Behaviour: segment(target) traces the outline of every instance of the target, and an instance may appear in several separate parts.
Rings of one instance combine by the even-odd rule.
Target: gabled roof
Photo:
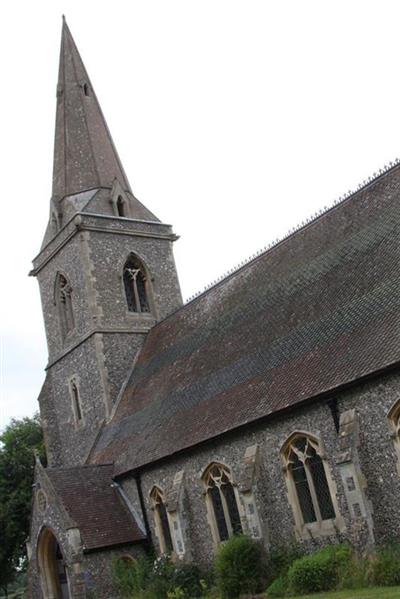
[[[233,429],[288,408],[398,363],[400,359],[400,168],[398,166],[252,261],[154,327],[148,336],[112,421],[104,428],[92,453],[91,460],[96,462],[115,461],[116,474],[140,467]]]
[[[112,477],[113,469],[112,465],[102,465],[100,466],[90,466],[63,468],[47,468],[45,471],[68,514],[77,525],[81,533],[85,549],[89,550],[145,540],[145,536],[132,516],[117,490],[112,485]]]

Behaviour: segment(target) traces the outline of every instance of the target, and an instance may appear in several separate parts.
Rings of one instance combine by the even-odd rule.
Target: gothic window
[[[397,469],[400,475],[400,401],[398,401],[391,409],[388,415],[390,423],[392,430],[392,436],[397,456]]]
[[[67,336],[69,332],[73,330],[74,326],[74,322],[72,300],[72,288],[64,275],[58,272],[56,283],[56,292],[55,301],[58,307],[61,332],[63,340]]]
[[[158,487],[154,487],[151,492],[150,497],[151,495],[152,506],[154,513],[156,533],[159,539],[160,548],[162,553],[172,553],[173,549],[173,545],[167,510],[165,505],[162,491]]]
[[[117,209],[118,216],[123,217],[127,216],[126,215],[125,207],[125,203],[121,195],[119,195],[117,199],[116,205]]]
[[[290,495],[294,504],[295,519],[301,526],[316,523],[317,526],[325,521],[335,519],[336,515],[328,480],[327,467],[323,460],[320,446],[317,440],[307,435],[298,433],[292,436],[285,446],[283,452],[290,491]]]
[[[214,536],[216,542],[224,541],[234,534],[238,534],[242,533],[242,528],[235,489],[232,483],[232,479],[230,471],[227,467],[213,462],[207,469],[202,478],[206,488],[206,497],[208,510],[212,521]]]
[[[88,97],[89,95],[89,87],[87,83],[84,83],[83,86],[84,95]]]
[[[82,416],[82,412],[80,398],[79,389],[77,383],[75,379],[71,379],[70,383],[70,387],[72,402],[73,411],[76,423],[79,424],[83,420]]]
[[[123,277],[126,297],[129,311],[139,313],[146,313],[150,312],[148,294],[148,283],[145,269],[137,257],[131,255],[125,264],[123,272]]]

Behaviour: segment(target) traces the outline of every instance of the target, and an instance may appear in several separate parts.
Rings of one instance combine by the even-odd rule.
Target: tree
[[[17,574],[26,564],[26,555],[25,542],[29,532],[29,523],[35,459],[33,451],[37,450],[43,462],[45,458],[45,454],[42,431],[38,414],[31,418],[26,417],[20,420],[13,419],[0,436],[0,585],[7,597],[7,587],[15,578]]]

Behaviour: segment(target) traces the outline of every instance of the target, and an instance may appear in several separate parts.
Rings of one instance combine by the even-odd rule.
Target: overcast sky
[[[135,195],[181,236],[174,249],[185,299],[243,259],[333,201],[400,154],[400,3],[396,1],[340,0],[253,0],[125,0],[11,0],[0,3],[1,211],[1,367],[2,371],[0,429],[12,418],[32,414],[37,408],[37,397],[44,376],[47,354],[37,282],[27,276],[32,258],[38,253],[48,214],[51,185],[56,86],[62,12],[66,18],[89,73]]]

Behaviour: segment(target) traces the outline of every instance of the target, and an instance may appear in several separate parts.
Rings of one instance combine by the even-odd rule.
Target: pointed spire
[[[69,194],[75,194],[87,189],[99,187],[112,187],[115,178],[119,181],[124,190],[132,193],[96,96],[84,65],[63,14],[62,34],[57,92],[57,104],[53,180],[53,197],[59,199]]]

